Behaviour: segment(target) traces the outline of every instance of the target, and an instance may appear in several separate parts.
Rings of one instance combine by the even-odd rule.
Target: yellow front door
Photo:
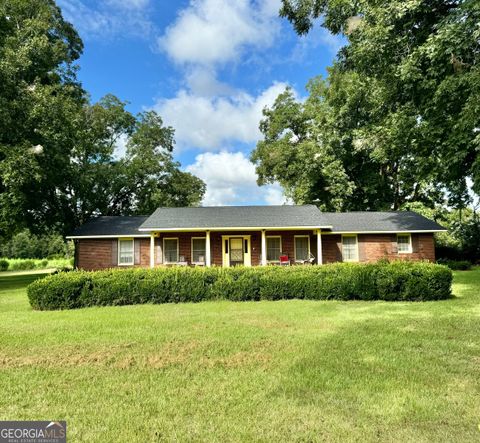
[[[244,265],[244,255],[243,238],[230,238],[230,266]]]
[[[240,265],[251,266],[251,235],[245,235],[241,236],[237,235],[232,236],[226,235],[222,237],[222,265],[225,267]]]

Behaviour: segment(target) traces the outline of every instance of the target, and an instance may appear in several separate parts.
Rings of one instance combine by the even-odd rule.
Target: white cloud
[[[185,77],[190,91],[195,95],[206,97],[210,97],[222,95],[228,95],[235,94],[235,89],[228,85],[219,81],[216,77],[214,70],[203,67],[197,66],[188,71]]]
[[[155,27],[149,18],[149,14],[150,0],[101,0],[95,3],[95,7],[88,5],[82,0],[56,0],[61,9],[64,17],[74,25],[84,39],[97,38],[105,39],[121,35],[122,36],[132,36],[147,38],[152,35]]]
[[[332,55],[336,55],[341,48],[347,44],[347,40],[344,36],[332,34],[325,28],[318,24],[312,28],[307,35],[299,37],[298,41],[293,50],[289,62],[295,61],[299,62],[303,62],[311,56],[311,51],[314,51],[321,47],[326,48]]]
[[[175,62],[206,65],[236,60],[245,48],[263,48],[271,46],[275,36],[279,30],[278,11],[280,7],[280,0],[262,0],[258,1],[242,0],[191,0],[189,6],[180,12],[175,22],[167,28],[165,33],[159,40],[159,45]]]
[[[263,14],[270,17],[278,17],[282,2],[282,0],[261,0],[259,4],[260,9],[262,13]]]
[[[286,198],[280,185],[269,185],[265,187],[265,195],[264,199],[266,204],[270,205],[274,205],[291,204]]]
[[[242,152],[229,152],[223,151],[219,153],[205,153],[197,155],[194,163],[185,169],[204,180],[207,186],[207,190],[203,202],[204,206],[210,206],[242,204],[254,202],[273,205],[274,204],[283,204],[286,200],[279,185],[272,185],[259,187],[256,182],[257,178],[255,167]]]
[[[118,138],[115,143],[114,150],[114,156],[117,160],[118,159],[125,157],[127,149],[128,137],[126,134],[121,134]]]
[[[279,185],[258,187],[255,167],[242,152],[226,152],[229,146],[256,142],[262,137],[259,128],[263,108],[272,105],[277,96],[285,90],[288,84],[276,82],[258,95],[253,95],[217,80],[217,69],[228,62],[236,62],[247,52],[269,48],[280,30],[278,15],[281,0],[190,0],[189,6],[180,12],[175,22],[170,25],[158,42],[161,49],[181,67],[186,87],[179,89],[173,98],[158,100],[154,108],[162,117],[165,123],[174,127],[177,144],[180,149],[191,148],[209,151],[222,150],[218,153],[209,152],[197,155],[194,163],[185,169],[206,181],[207,187],[203,205],[220,205],[243,204],[255,202],[259,204],[283,204],[286,200]]]
[[[174,98],[159,100],[154,108],[162,117],[167,124],[175,128],[175,137],[179,148],[193,147],[208,150],[220,149],[231,142],[253,143],[260,139],[261,134],[258,128],[262,115],[263,108],[272,105],[278,95],[285,90],[288,84],[277,82],[255,97],[243,92],[237,92],[233,95],[228,97],[218,96],[209,97],[199,96],[184,89],[180,90]]]
[[[476,194],[473,190],[473,184],[474,184],[471,178],[467,177],[466,181],[468,193],[470,198],[471,198],[471,206],[477,210],[480,206],[480,195]]]
[[[150,2],[150,0],[105,0],[106,3],[110,5],[118,7],[124,9],[144,9],[149,6]]]

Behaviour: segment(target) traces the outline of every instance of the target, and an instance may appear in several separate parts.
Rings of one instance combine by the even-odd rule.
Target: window
[[[204,238],[192,238],[192,262],[195,263],[205,263],[206,259],[206,239]]]
[[[164,262],[167,263],[177,263],[178,261],[178,238],[165,238],[164,241]]]
[[[118,256],[119,254],[118,263],[120,265],[134,265],[134,239],[119,239],[118,244]]]
[[[342,236],[342,253],[343,261],[347,262],[352,261],[358,261],[358,254],[357,235],[350,235],[348,236]]]
[[[398,253],[411,253],[412,251],[411,235],[409,234],[398,234],[397,237],[397,241]]]
[[[307,236],[296,236],[295,239],[295,261],[304,261],[309,259],[309,237]]]
[[[280,260],[281,250],[281,237],[266,237],[267,259],[267,261],[274,262],[274,261],[278,261]]]

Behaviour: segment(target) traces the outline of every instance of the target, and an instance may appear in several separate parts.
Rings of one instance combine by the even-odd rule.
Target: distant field
[[[2,271],[2,276],[4,272],[16,272],[30,270],[55,269],[69,267],[73,266],[73,258],[69,259],[68,258],[50,259],[8,259],[0,258],[3,261],[7,261],[9,265],[7,271]]]
[[[438,302],[412,303],[311,301],[220,302],[92,308],[70,311],[34,312],[29,306],[25,289],[28,283],[41,275],[0,275],[0,419],[51,419],[67,421],[69,441],[121,442],[180,441],[289,441],[467,442],[480,441],[480,272],[478,268],[472,271],[456,272],[454,284],[455,299]]]

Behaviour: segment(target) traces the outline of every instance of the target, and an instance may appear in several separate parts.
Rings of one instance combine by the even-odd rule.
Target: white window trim
[[[268,239],[271,238],[279,238],[280,240],[280,255],[282,255],[282,236],[280,235],[267,235],[266,238],[266,253],[268,256]],[[280,260],[268,260],[267,258],[267,263],[280,263]]]
[[[306,260],[300,259],[302,260],[297,260],[296,253],[296,239],[299,238],[307,238],[308,240],[308,248],[307,261],[309,256],[310,258],[311,253],[310,242],[310,236],[308,235],[294,235],[294,261],[303,263]]]
[[[117,255],[118,253],[117,262],[118,266],[134,266],[135,262],[135,242],[134,238],[118,238],[117,249]],[[120,256],[121,252],[120,243],[127,241],[132,242],[132,262],[130,263],[121,263]]]
[[[341,239],[342,243],[342,261],[345,262],[359,262],[360,258],[359,257],[359,252],[358,235],[356,234],[344,234]],[[343,239],[347,237],[352,238],[352,237],[355,238],[356,242],[356,254],[357,258],[355,259],[346,259],[344,258],[343,249]]]
[[[179,253],[179,238],[177,237],[164,237],[163,240],[163,260],[164,264],[174,264],[178,263],[180,258]],[[168,261],[166,260],[165,251],[165,240],[176,240],[177,244],[177,261],[173,262]]]
[[[405,233],[407,234],[397,234],[397,252],[400,254],[410,254],[413,252],[412,241],[412,237],[410,233]],[[400,251],[398,247],[398,238],[401,237],[407,237],[409,240],[408,246],[408,250],[406,251]]]
[[[193,241],[196,240],[205,240],[205,260],[203,263],[204,264],[206,265],[206,237],[191,237],[191,263],[201,263],[203,262],[198,262],[194,261],[193,254]]]

